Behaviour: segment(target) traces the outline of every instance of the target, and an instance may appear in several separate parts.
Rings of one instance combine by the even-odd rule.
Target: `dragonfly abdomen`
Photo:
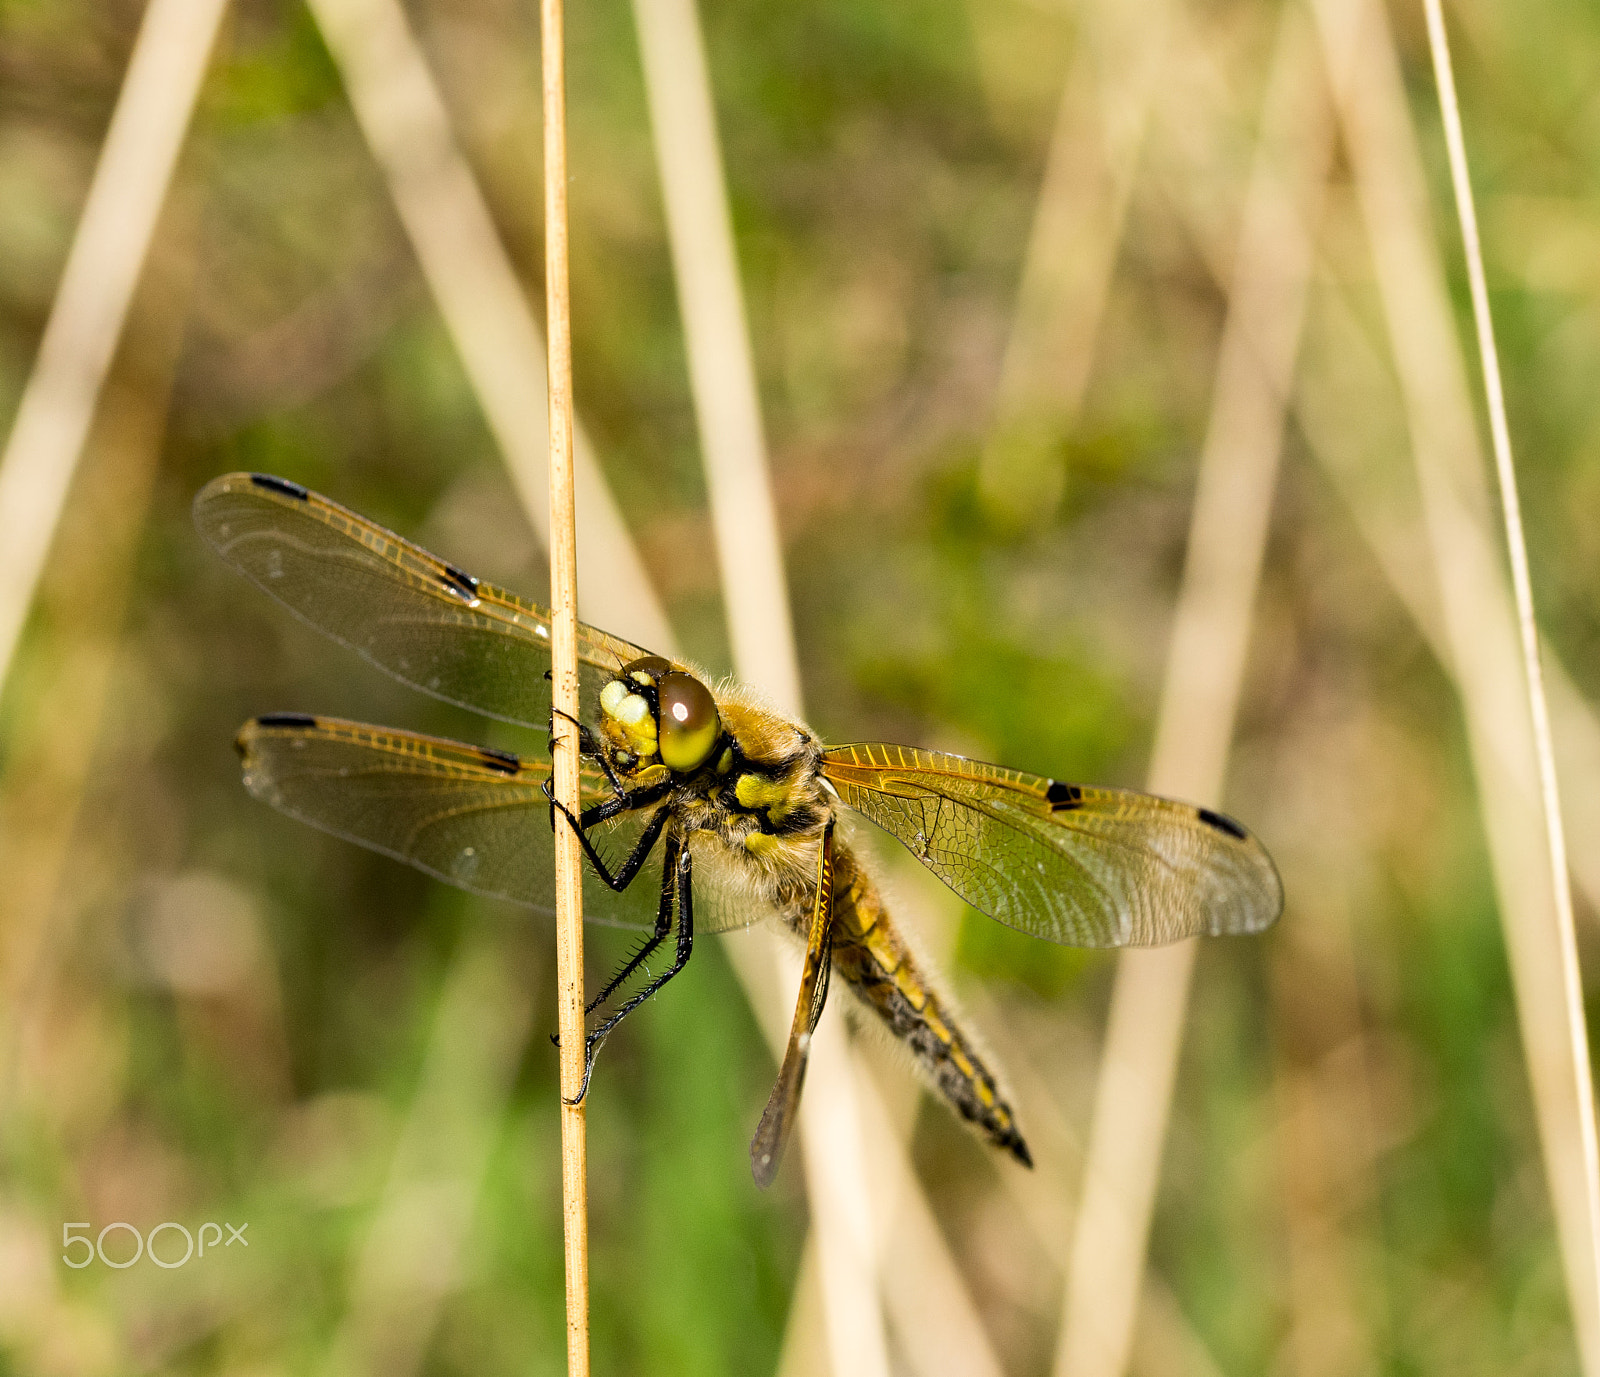
[[[878,1015],[892,1034],[908,1049],[928,1080],[960,1115],[993,1144],[1008,1151],[1027,1166],[1033,1161],[999,1085],[954,1017],[947,1001],[935,990],[891,920],[875,884],[846,845],[835,842],[832,967]]]

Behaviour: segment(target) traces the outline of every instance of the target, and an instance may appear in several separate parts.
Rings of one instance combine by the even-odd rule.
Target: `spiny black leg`
[[[657,918],[652,934],[585,1008],[585,1015],[592,1013],[611,996],[654,951],[668,935],[671,925],[677,853],[681,845],[676,838],[670,838],[664,864]]]
[[[552,705],[551,710],[552,719],[559,716],[577,729],[579,742],[580,756],[594,758],[600,756],[593,731],[589,726],[565,711]],[[552,754],[555,743],[554,730],[546,729]]]
[[[634,811],[660,801],[670,793],[673,786],[670,780],[650,788],[634,793],[623,793],[586,809],[578,816],[578,825],[583,831],[622,812]],[[549,786],[550,780],[544,783]]]
[[[666,787],[636,796],[631,800],[613,799],[585,811],[581,817],[575,817],[554,795],[550,780],[546,780],[542,788],[554,809],[560,811],[573,828],[590,863],[601,880],[615,892],[621,892],[631,883],[659,838],[667,820],[668,809],[660,809],[647,825],[633,851],[614,875],[586,836],[587,828],[618,814],[656,801],[666,793]]]
[[[622,1005],[586,1037],[584,1077],[577,1096],[566,1103],[579,1104],[585,1095],[597,1053],[606,1036],[634,1009],[657,992],[684,968],[691,954],[693,941],[692,876],[691,854],[687,846],[677,841],[676,878],[678,918],[678,935],[674,963],[669,969]]]

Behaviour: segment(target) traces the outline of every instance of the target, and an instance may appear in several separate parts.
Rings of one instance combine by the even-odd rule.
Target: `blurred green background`
[[[272,606],[201,547],[188,520],[191,496],[213,474],[250,467],[307,483],[480,574],[542,598],[544,563],[310,13],[290,0],[238,0],[229,13],[144,280],[0,707],[0,1373],[281,1373],[335,1370],[350,1344],[393,1345],[392,1373],[558,1372],[564,1365],[553,953],[549,926],[298,826],[245,796],[230,745],[240,721],[263,710],[311,710],[539,750],[396,685]],[[1194,207],[1233,242],[1279,12],[1237,0],[1188,0],[1130,196],[1081,410],[997,421],[996,388],[1061,88],[1083,42],[1085,10],[1067,0],[706,0],[701,6],[811,724],[826,738],[939,746],[1072,780],[1139,786],[1147,761],[1228,295]],[[1295,420],[1285,445],[1226,800],[1279,857],[1290,905],[1276,932],[1203,950],[1176,1094],[1134,1370],[1287,1373],[1572,1373],[1579,1369],[1459,701]],[[774,1068],[723,950],[706,940],[686,973],[607,1043],[589,1102],[595,1371],[704,1374],[810,1370],[805,1334],[785,1340],[808,1221],[797,1163],[764,1195],[751,1184],[745,1150]],[[1519,456],[1536,594],[1550,641],[1587,697],[1600,692],[1600,197],[1600,10],[1582,0],[1459,0],[1450,10]],[[687,653],[720,672],[731,663],[633,15],[621,0],[568,10],[575,372],[578,409]],[[1008,1373],[1047,1372],[1114,955],[1050,950],[966,913],[885,853],[910,929],[925,933],[1009,1075],[1041,1160],[1036,1208],[938,1104],[917,1113],[912,1153],[937,1218]],[[134,0],[0,0],[0,416],[8,427],[39,340],[142,11]],[[530,0],[407,0],[410,13],[531,301],[542,300],[538,15]],[[1406,435],[1345,160],[1330,185],[1317,291],[1337,282],[1374,351],[1367,373],[1313,309],[1303,364],[1405,501]],[[248,1241],[173,1270],[62,1265],[62,1224],[246,1222]],[[1468,315],[1419,8],[1391,8],[1464,341]],[[385,1267],[440,1236],[456,1240],[423,1265],[422,1305],[362,1338]],[[985,497],[977,475],[986,446],[1038,483],[1024,520]],[[908,1102],[908,1070],[873,1052],[888,1097]],[[590,941],[591,973],[625,949],[605,932]],[[1201,66],[1220,101],[1196,108],[1186,83]],[[1594,915],[1580,899],[1579,946],[1596,956]]]

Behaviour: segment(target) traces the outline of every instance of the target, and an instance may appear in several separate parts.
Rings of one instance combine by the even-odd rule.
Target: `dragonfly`
[[[771,1183],[796,1114],[810,1046],[834,974],[906,1050],[929,1086],[981,1137],[1029,1167],[1033,1161],[999,1077],[962,1023],[936,975],[902,935],[860,846],[839,825],[852,812],[887,831],[973,909],[1038,939],[1080,947],[1119,948],[1263,931],[1281,915],[1284,889],[1266,849],[1242,824],[1216,810],[1122,789],[1074,784],[945,753],[884,743],[827,745],[807,726],[773,709],[758,691],[580,623],[580,810],[571,814],[552,795],[548,753],[524,754],[323,716],[278,712],[249,720],[236,737],[247,790],[288,815],[477,893],[553,910],[553,830],[560,812],[583,844],[587,917],[642,930],[641,945],[586,1006],[584,1089],[606,1035],[686,966],[696,937],[769,921],[804,944],[802,976],[786,1049],[749,1150],[756,1182]],[[411,687],[497,720],[547,732],[551,729],[550,610],[483,581],[329,499],[271,474],[233,473],[209,482],[192,508],[199,533],[234,568],[305,621]]]

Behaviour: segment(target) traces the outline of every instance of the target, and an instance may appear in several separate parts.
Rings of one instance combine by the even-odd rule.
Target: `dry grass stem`
[[[985,1327],[902,1144],[907,1134],[895,1121],[872,1076],[857,1057],[854,1065],[865,1142],[885,1300],[899,1347],[911,1371],[931,1377],[956,1371],[967,1377],[1002,1377],[1003,1369],[989,1341]],[[1003,1163],[998,1169],[1009,1174],[1014,1170]]]
[[[540,29],[543,79],[545,276],[548,355],[549,529],[552,676],[551,777],[555,799],[572,818],[581,811],[579,738],[574,724],[581,709],[578,670],[578,595],[573,430],[574,420],[570,299],[564,19],[563,0],[542,0]],[[560,1071],[563,1225],[565,1251],[567,1366],[569,1377],[587,1377],[589,1370],[588,1196],[585,1091],[586,1048],[582,876],[583,858],[576,828],[556,825],[554,853]]]
[[[861,1113],[848,1040],[840,1018],[824,1018],[814,1034],[798,1133],[813,1224],[823,1325],[830,1368],[834,1373],[886,1374],[891,1371],[875,1269],[878,1247],[876,1212],[865,1171]],[[775,1059],[781,1059],[790,1027],[785,1005],[799,981],[799,963],[789,951],[777,949],[767,932],[750,932],[724,937],[724,947],[748,997]]]
[[[1246,200],[1209,427],[1204,449],[1150,776],[1152,790],[1215,803],[1221,794],[1283,434],[1284,412],[1298,350],[1314,251],[1301,226],[1315,222],[1331,155],[1331,138],[1312,40],[1297,10],[1283,16]],[[1119,961],[1069,1273],[1056,1371],[1064,1377],[1115,1377],[1126,1369],[1194,951],[1191,943],[1157,951],[1125,953]]]
[[[537,486],[544,478],[547,417],[544,394],[518,377],[511,361],[544,363],[544,346],[472,175],[455,144],[444,103],[403,13],[392,0],[314,0],[315,12],[343,76],[361,125],[387,177],[400,214],[538,536],[546,535],[545,507]],[[584,568],[605,571],[591,582],[580,570],[580,599],[590,619],[670,654],[676,643],[615,505],[575,423],[578,488],[578,532],[587,553]],[[882,1330],[873,1293],[835,1286],[834,1296],[858,1312],[858,1323],[844,1325],[846,1333],[859,1333],[865,1323]],[[817,1074],[807,1092],[813,1102],[823,1075]]]
[[[815,1374],[831,1372],[829,1361],[816,1233],[813,1229],[807,1236],[801,1252],[784,1327],[784,1335],[773,1377],[811,1377]]]
[[[1587,1226],[1593,1270],[1590,1279],[1594,1292],[1577,1308],[1600,1316],[1600,1149],[1597,1144],[1593,1086],[1561,808],[1549,716],[1540,663],[1540,650],[1509,430],[1472,190],[1444,20],[1438,0],[1423,0],[1470,286],[1515,603],[1551,875],[1551,888],[1561,971],[1560,992],[1570,1040],[1577,1134],[1584,1188],[1582,1225]],[[1585,1356],[1591,1372],[1600,1371],[1600,1352],[1586,1346]],[[1571,1209],[1581,1202],[1566,1200],[1563,1208]]]
[[[1019,1103],[1027,1105],[1029,1142],[1035,1157],[1035,1171],[1006,1168],[998,1173],[1000,1187],[1011,1197],[1039,1247],[1065,1278],[1073,1245],[1074,1193],[1082,1178],[1084,1155],[1081,1138],[1061,1106],[1058,1070],[1039,1066],[1027,1047],[1011,1034],[1006,1015],[987,991],[975,983],[962,990],[962,998],[1008,1076]],[[1206,1377],[1221,1370],[1181,1307],[1169,1281],[1148,1267],[1142,1283],[1133,1346],[1133,1368],[1148,1377]],[[1075,1056],[1077,1049],[1069,1045],[1062,1054]]]
[[[453,139],[443,103],[404,14],[393,0],[317,0],[314,11],[343,77],[361,126],[384,172],[430,288],[456,344],[533,528],[548,543],[550,528],[548,496],[550,413],[546,392],[536,381],[548,373],[544,344],[478,188]],[[629,596],[619,596],[613,579],[582,580],[578,595],[623,633],[647,641],[664,636],[665,620],[615,505],[575,425],[569,425],[567,445],[575,451],[575,482],[585,519],[582,537],[596,565],[638,574]],[[484,1117],[504,1113],[504,1096],[497,1107],[484,1106]],[[571,1335],[574,1344],[587,1350],[580,1334]]]
[[[0,464],[0,689],[5,681],[147,254],[191,117],[226,0],[151,0],[141,26],[54,302]]]
[[[1592,1208],[1592,1160],[1586,1148],[1589,1098],[1572,1037],[1568,979],[1557,891],[1549,863],[1548,835],[1529,802],[1542,794],[1527,682],[1521,670],[1520,634],[1500,559],[1475,533],[1490,520],[1483,481],[1484,460],[1445,280],[1430,219],[1426,179],[1385,13],[1377,4],[1346,6],[1318,0],[1314,7],[1333,69],[1344,76],[1334,84],[1404,401],[1454,677],[1460,693],[1511,966],[1514,990],[1580,1353],[1586,1373],[1600,1372],[1600,1322]],[[1507,758],[1500,753],[1514,732],[1519,741]]]

